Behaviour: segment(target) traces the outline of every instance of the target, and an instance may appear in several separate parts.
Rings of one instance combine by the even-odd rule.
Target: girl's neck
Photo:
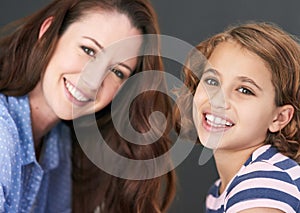
[[[44,95],[42,91],[41,83],[39,82],[36,86],[29,94],[29,100],[31,112],[32,131],[33,135],[34,144],[37,157],[39,154],[39,147],[41,147],[42,140],[45,135],[59,122],[59,119],[51,109],[47,103],[45,99]]]
[[[240,150],[229,150],[219,149],[215,151],[214,156],[218,172],[219,175],[221,180],[221,184],[219,194],[223,193],[227,186],[234,177],[238,172],[243,165],[251,155],[258,147],[253,147],[249,148]]]

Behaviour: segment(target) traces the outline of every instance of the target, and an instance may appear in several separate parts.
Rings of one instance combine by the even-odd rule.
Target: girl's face
[[[47,67],[41,82],[43,95],[48,105],[58,118],[68,120],[72,119],[101,110],[111,102],[114,96],[121,85],[131,74],[135,68],[137,61],[136,57],[120,61],[110,58],[103,59],[105,70],[109,71],[102,83],[98,85],[94,85],[93,78],[99,78],[100,74],[93,72],[88,74],[89,78],[85,83],[84,88],[79,88],[78,84],[80,81],[82,72],[89,61],[98,60],[95,56],[108,46],[122,39],[133,36],[140,35],[140,31],[131,25],[130,21],[127,16],[116,12],[109,13],[101,11],[94,11],[83,17],[78,21],[70,25],[59,40],[54,53]],[[138,53],[140,45],[142,41],[138,38],[138,44],[128,50],[130,54],[136,56]]]
[[[223,42],[216,47],[208,61],[210,65],[206,67],[195,93],[193,111],[193,117],[200,141],[204,145],[213,149],[225,149],[236,150],[245,149],[262,145],[266,137],[269,128],[276,116],[275,91],[271,81],[272,76],[270,71],[261,58],[234,42]]]

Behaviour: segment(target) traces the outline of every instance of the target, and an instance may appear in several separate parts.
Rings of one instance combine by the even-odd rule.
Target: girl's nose
[[[228,109],[230,106],[228,97],[225,93],[223,89],[220,86],[217,90],[210,92],[208,92],[209,100],[211,104],[212,107],[216,109]]]

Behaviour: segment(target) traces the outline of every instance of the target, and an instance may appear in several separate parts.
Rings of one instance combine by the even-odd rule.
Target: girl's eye
[[[213,86],[219,86],[219,82],[216,80],[212,78],[207,78],[204,80],[206,84]]]
[[[118,78],[123,79],[124,79],[124,75],[123,72],[115,68],[111,68],[111,70]]]
[[[95,51],[92,49],[85,46],[81,46],[82,50],[88,55],[91,56],[95,56]]]
[[[248,95],[254,95],[254,93],[250,90],[246,88],[242,87],[241,87],[237,90],[243,94]]]

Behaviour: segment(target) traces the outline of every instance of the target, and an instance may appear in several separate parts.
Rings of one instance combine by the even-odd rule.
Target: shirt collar
[[[44,137],[43,145],[43,149],[41,154],[40,163],[41,167],[46,171],[54,169],[58,166],[59,162],[59,150],[58,146],[59,134],[58,126],[55,127],[55,128],[51,130],[51,132]]]
[[[36,158],[33,139],[31,117],[31,113],[28,95],[20,97],[8,97],[7,100],[8,105],[8,109],[16,124],[18,129],[19,137],[23,140],[20,140],[20,144],[22,152],[22,161],[23,165],[27,165],[31,163],[37,163]],[[53,169],[57,167],[59,163],[59,150],[58,146],[59,134],[59,129],[58,125],[52,129],[44,138],[42,151],[41,156],[41,167],[45,170],[49,170]],[[19,108],[15,106],[22,106],[23,111],[20,113]]]
[[[246,162],[245,162],[244,166],[246,166],[253,162],[258,161],[264,160],[268,160],[269,158],[273,156],[276,151],[276,148],[271,146],[270,144],[266,144],[268,145],[264,145],[255,150]]]
[[[26,165],[31,163],[35,161],[35,155],[33,139],[32,133],[32,129],[30,111],[29,100],[27,95],[25,96],[18,97],[14,97],[8,96],[7,99],[8,109],[10,114],[14,120],[14,121],[16,125],[20,140],[20,144],[22,155],[22,159],[23,165]],[[21,107],[22,111],[19,111]]]

